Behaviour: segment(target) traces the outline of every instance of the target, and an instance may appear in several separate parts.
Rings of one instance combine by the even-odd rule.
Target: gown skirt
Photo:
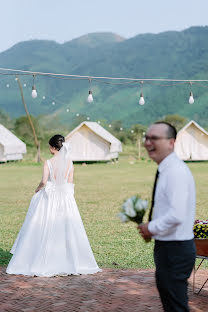
[[[79,212],[74,196],[74,184],[70,183],[66,183],[59,186],[54,183],[49,181],[44,188],[35,194],[32,198],[25,220],[13,246],[11,250],[12,257],[6,271],[9,274],[19,274],[33,276],[43,276],[47,277],[59,275],[65,275],[92,274],[101,271],[96,262],[87,237]]]

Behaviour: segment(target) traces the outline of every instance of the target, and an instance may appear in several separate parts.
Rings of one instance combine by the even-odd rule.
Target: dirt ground
[[[102,273],[98,273],[93,275],[86,275],[46,278],[9,275],[5,273],[5,267],[0,268],[0,312],[6,311],[9,312],[50,311],[95,312],[117,311],[115,312],[148,311],[161,312],[162,308],[157,290],[155,285],[154,274],[154,270],[140,270],[132,269],[128,270],[116,269],[104,269]],[[193,275],[189,281],[189,302],[191,311],[199,311],[208,312],[208,281],[205,285],[200,294],[193,293]],[[208,277],[208,270],[200,270],[196,273],[195,292],[197,292]]]

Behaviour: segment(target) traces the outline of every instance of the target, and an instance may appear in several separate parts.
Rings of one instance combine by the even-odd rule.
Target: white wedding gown
[[[33,196],[23,225],[11,250],[13,256],[7,268],[6,272],[10,274],[19,274],[33,276],[43,276],[48,277],[58,275],[64,275],[91,274],[101,271],[97,265],[92,252],[82,221],[74,197],[74,184],[67,182],[59,186],[56,182],[53,171],[53,167],[50,160],[47,161],[49,169],[49,178],[45,188],[42,189]]]

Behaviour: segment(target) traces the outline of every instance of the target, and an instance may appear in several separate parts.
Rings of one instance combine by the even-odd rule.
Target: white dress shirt
[[[195,216],[195,185],[193,177],[187,165],[175,155],[174,151],[166,157],[158,166],[159,174],[155,194],[155,199],[152,218],[148,226],[149,231],[153,234],[153,239],[164,241],[176,241],[189,240],[193,238],[193,227]]]

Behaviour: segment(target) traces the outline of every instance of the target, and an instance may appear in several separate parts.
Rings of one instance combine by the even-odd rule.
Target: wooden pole
[[[138,158],[140,161],[141,157],[141,141],[139,136],[137,140],[138,150]]]
[[[23,105],[24,105],[24,108],[30,124],[33,134],[33,136],[36,148],[37,148],[37,162],[40,162],[41,161],[40,152],[40,143],[37,138],[36,132],[31,118],[25,101],[22,87],[20,80],[18,76],[16,76],[20,91]]]

